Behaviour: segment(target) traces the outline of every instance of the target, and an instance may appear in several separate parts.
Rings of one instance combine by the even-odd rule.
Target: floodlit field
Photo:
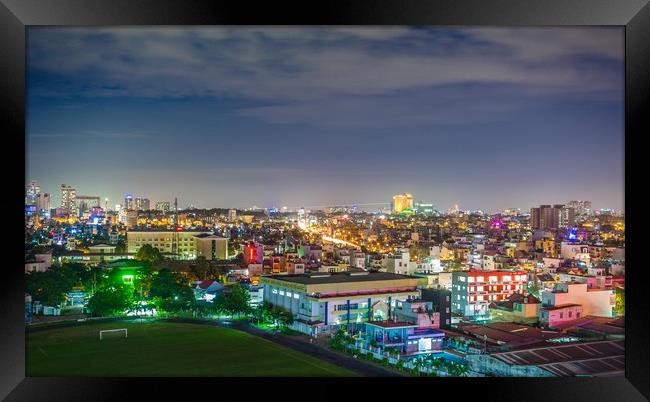
[[[237,330],[195,324],[151,322],[147,323],[117,323],[113,322],[47,330],[26,334],[26,376],[356,376],[356,373]],[[98,333],[100,329],[128,328],[128,339],[114,333],[100,342]]]

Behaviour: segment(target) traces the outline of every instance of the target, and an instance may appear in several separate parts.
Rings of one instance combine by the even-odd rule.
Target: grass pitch
[[[104,377],[161,376],[357,376],[356,373],[237,330],[197,324],[154,322],[137,323],[112,322],[53,329],[26,334],[26,376],[99,376]],[[128,338],[114,334],[99,341],[99,330],[128,328]]]

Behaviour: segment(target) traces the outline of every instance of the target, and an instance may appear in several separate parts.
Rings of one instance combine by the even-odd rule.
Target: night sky
[[[60,183],[75,185],[78,194],[108,197],[110,206],[122,202],[125,193],[145,196],[154,202],[179,197],[179,206],[214,207],[309,207],[351,203],[389,202],[393,194],[407,192],[443,211],[457,203],[461,208],[493,211],[580,199],[592,200],[594,208],[623,209],[624,173],[624,28],[361,28],[349,27],[327,28],[32,28],[28,30],[27,180],[37,179],[43,191],[53,193],[53,206],[58,206]]]

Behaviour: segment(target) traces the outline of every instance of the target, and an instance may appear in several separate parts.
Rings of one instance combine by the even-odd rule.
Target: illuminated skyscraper
[[[130,194],[126,194],[125,196],[124,205],[124,209],[127,210],[134,210],[135,208],[134,199],[132,195]]]
[[[76,190],[70,186],[62,183],[61,188],[61,207],[65,212],[69,214],[73,214],[77,212]]]
[[[37,212],[40,213],[47,213],[49,216],[50,210],[50,194],[48,193],[42,193],[38,192],[36,196],[36,200]]]
[[[574,209],[576,218],[586,218],[592,214],[592,209],[591,201],[574,201],[567,202],[567,207]]]
[[[150,200],[146,198],[141,197],[137,197],[136,199],[135,197],[135,207],[134,209],[138,211],[148,211],[150,208]]]
[[[393,196],[393,200],[392,207],[393,213],[399,213],[406,209],[413,209],[413,199],[412,194],[406,193],[404,194],[398,194]]]
[[[531,208],[531,226],[533,229],[554,230],[563,227],[568,227],[574,225],[574,209],[561,204],[557,204],[553,205],[541,205],[537,208]]]
[[[36,181],[32,181],[26,186],[25,201],[25,205],[36,205],[37,198],[37,194],[39,194],[40,190],[40,188],[37,183]]]

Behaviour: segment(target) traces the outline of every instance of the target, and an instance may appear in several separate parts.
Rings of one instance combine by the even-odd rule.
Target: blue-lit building
[[[422,328],[417,325],[406,322],[398,322],[390,320],[384,321],[370,321],[365,323],[365,339],[368,345],[373,341],[383,350],[387,348],[396,348],[404,355],[437,352],[442,349],[445,336],[445,332],[431,328]]]

